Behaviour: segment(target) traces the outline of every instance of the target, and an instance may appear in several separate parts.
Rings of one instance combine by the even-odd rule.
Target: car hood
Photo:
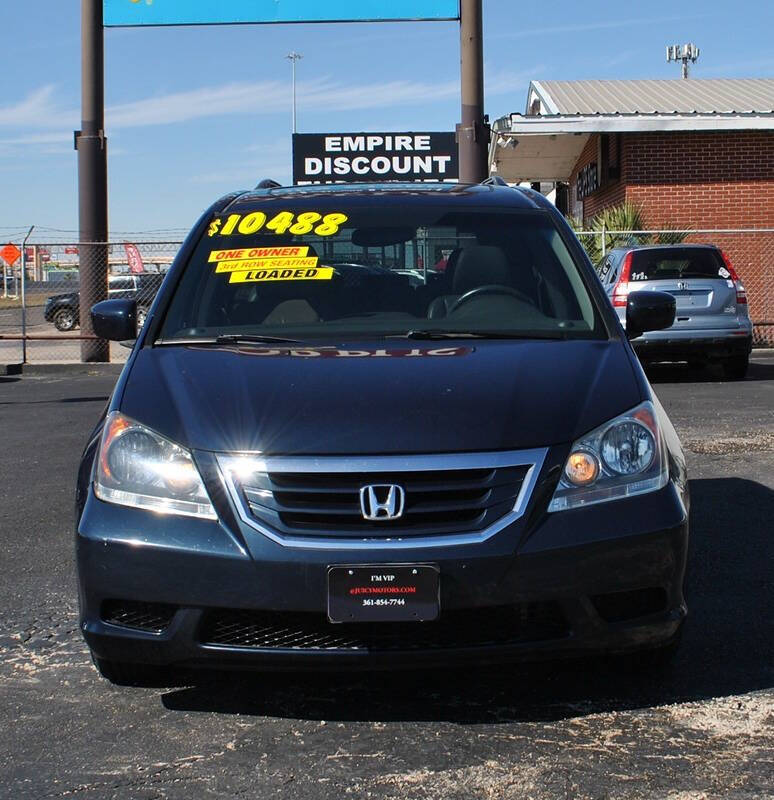
[[[71,292],[58,294],[47,297],[47,302],[49,303],[57,301],[77,299],[79,296],[79,291],[73,291]]]
[[[361,345],[345,349],[294,350],[251,347],[166,346],[140,349],[132,366],[120,402],[120,411],[189,448],[224,452],[259,451],[268,454],[369,454],[483,451],[539,447],[568,442],[642,401],[641,391],[622,341],[483,341],[465,346],[385,346]]]

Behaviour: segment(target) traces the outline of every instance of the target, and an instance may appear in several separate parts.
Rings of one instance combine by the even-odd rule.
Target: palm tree
[[[583,226],[582,220],[571,218],[567,219],[576,234],[584,230],[594,232],[578,237],[593,264],[597,264],[603,259],[603,254],[616,247],[649,244],[662,244],[681,243],[691,231],[679,230],[670,224],[661,226],[663,233],[634,233],[642,230],[645,226],[641,207],[629,202],[625,202],[619,205],[606,208],[594,216],[588,226]]]

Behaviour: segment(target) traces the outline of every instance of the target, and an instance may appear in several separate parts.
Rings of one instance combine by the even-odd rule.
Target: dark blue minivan
[[[488,182],[480,185],[403,184],[266,188],[225,196],[202,216],[181,249],[138,334],[134,299],[111,299],[93,307],[94,328],[102,338],[137,341],[105,412],[84,451],[77,487],[77,550],[81,627],[100,673],[115,683],[137,683],[168,668],[210,666],[262,669],[383,668],[669,649],[676,643],[686,611],[682,590],[688,537],[688,495],[682,447],[626,339],[673,323],[675,298],[655,291],[628,294],[625,333],[591,265],[565,221],[539,193]]]

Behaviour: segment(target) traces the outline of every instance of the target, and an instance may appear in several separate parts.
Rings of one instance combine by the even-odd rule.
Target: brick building
[[[646,229],[675,228],[718,233],[694,234],[691,240],[716,242],[726,250],[746,282],[758,341],[774,343],[774,79],[726,80],[677,79],[640,81],[533,81],[529,88],[526,113],[510,115],[497,120],[490,153],[491,171],[509,182],[537,182],[555,189],[557,207],[586,224],[602,209],[628,201],[640,207]]]

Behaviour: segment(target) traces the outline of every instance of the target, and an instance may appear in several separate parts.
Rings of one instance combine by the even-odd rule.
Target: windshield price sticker
[[[329,267],[318,267],[320,268],[297,269],[265,269],[231,272],[229,283],[245,283],[304,280],[332,280],[335,268]]]
[[[258,211],[245,214],[232,214],[227,217],[217,217],[209,225],[208,236],[252,235],[261,231],[266,231],[279,235],[305,235],[313,233],[322,237],[332,236],[337,234],[344,223],[348,221],[348,216],[338,212],[323,214],[314,211],[298,213],[283,211],[270,218],[263,212]]]

